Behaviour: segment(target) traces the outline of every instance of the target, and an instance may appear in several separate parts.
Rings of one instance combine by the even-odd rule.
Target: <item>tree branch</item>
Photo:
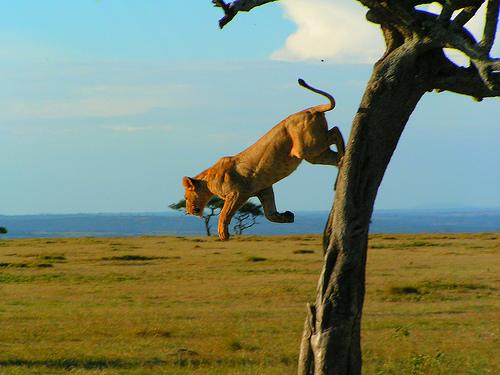
[[[276,1],[278,0],[236,0],[232,2],[228,3],[222,0],[211,0],[215,7],[221,7],[224,11],[225,15],[219,21],[219,26],[221,29],[235,17],[238,12],[243,11],[247,12],[251,10],[256,7],[272,2]]]
[[[382,60],[386,58],[395,50],[404,45],[417,41],[420,46],[420,54],[427,51],[451,48],[462,52],[469,58],[473,68],[461,71],[454,71],[451,75],[441,79],[435,89],[448,90],[469,95],[478,98],[498,96],[498,73],[500,69],[500,59],[491,58],[490,53],[497,33],[500,0],[488,0],[485,26],[482,40],[478,43],[475,38],[464,26],[476,13],[479,8],[486,0],[437,0],[442,6],[442,12],[438,15],[414,8],[417,5],[429,3],[432,1],[420,0],[411,0],[406,2],[395,0],[378,1],[374,0],[357,0],[369,8],[367,15],[367,20],[381,25],[387,48]],[[449,60],[444,69],[439,68],[438,71],[447,71],[447,65],[457,67]],[[454,19],[451,18],[454,11],[461,11]],[[448,77],[456,77],[457,81],[453,82]]]
[[[484,48],[482,44],[477,42],[474,36],[461,24],[468,21],[469,17],[475,13],[477,9],[464,8],[464,9],[451,24],[451,28],[437,21],[437,17],[429,13],[421,11],[416,11],[422,19],[422,26],[426,32],[427,36],[436,42],[440,47],[456,49],[465,54],[470,60],[473,65],[477,68],[476,72],[490,91],[496,91],[496,82],[492,81],[491,76],[493,72],[498,71],[500,67],[500,63],[498,59],[490,58],[489,53],[490,49]],[[498,0],[489,1],[497,4],[496,11],[491,10],[487,17],[489,21],[485,27],[485,35],[484,39],[486,45],[492,45],[495,38],[496,30],[496,23],[498,20]],[[460,20],[456,19],[463,14],[467,14]]]
[[[483,37],[480,44],[489,55],[495,39],[497,29],[498,21],[500,5],[500,0],[489,0],[487,6],[485,28],[484,26]]]
[[[472,6],[464,8],[463,8],[461,12],[455,17],[452,23],[452,28],[456,28],[458,29],[464,26],[476,13],[479,8],[479,6]]]
[[[486,97],[495,97],[500,96],[500,73],[495,73],[491,74],[490,79],[491,85],[486,85],[485,83],[477,73],[474,68],[463,68],[455,66],[446,75],[438,76],[433,84],[434,88],[439,91],[449,91],[473,97],[480,101],[481,100]]]
[[[448,23],[450,20],[453,14],[453,10],[454,11],[450,3],[446,2],[448,3],[443,4],[441,13],[440,13],[438,17],[438,21],[442,23]]]
[[[413,6],[435,3],[436,2],[440,4],[444,7],[444,6],[448,6],[455,10],[465,8],[471,6],[475,6],[480,7],[485,0],[410,0],[409,3]]]

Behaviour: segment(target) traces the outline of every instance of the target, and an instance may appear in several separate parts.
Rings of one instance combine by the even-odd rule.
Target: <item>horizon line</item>
[[[169,210],[167,211],[127,211],[77,212],[51,212],[29,213],[0,213],[0,217],[15,216],[75,216],[98,215],[120,216],[125,215],[137,216],[142,215],[186,215],[181,212],[174,210]],[[463,206],[461,207],[430,207],[396,208],[375,208],[372,212],[397,211],[403,212],[404,211],[472,211],[476,210],[483,211],[500,210],[500,206]],[[295,210],[296,213],[304,213],[308,214],[315,213],[327,213],[331,210]]]

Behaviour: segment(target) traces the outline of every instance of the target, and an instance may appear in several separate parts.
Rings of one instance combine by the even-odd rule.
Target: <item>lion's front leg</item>
[[[277,212],[275,204],[274,192],[272,186],[269,187],[258,192],[257,195],[258,198],[262,204],[264,211],[265,216],[268,220],[272,222],[283,223],[290,223],[294,222],[294,215],[291,211],[286,211],[282,213]]]
[[[225,202],[223,207],[221,211],[218,223],[218,233],[220,240],[228,240],[230,236],[228,228],[231,220],[236,211],[239,209],[248,198],[249,197],[241,197],[239,193],[232,193],[225,197]]]

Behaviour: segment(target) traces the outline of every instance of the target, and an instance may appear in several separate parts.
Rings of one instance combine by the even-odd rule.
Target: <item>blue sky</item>
[[[338,125],[347,136],[373,62],[382,51],[380,32],[364,20],[362,8],[353,0],[289,0],[272,4],[238,16],[223,32],[216,27],[220,12],[212,7],[210,1],[129,1],[125,0],[15,1],[0,0],[3,20],[0,26],[0,157],[2,161],[0,214],[166,211],[168,204],[183,198],[181,179],[183,175],[195,175],[223,156],[237,153],[252,143],[287,115],[323,101],[319,97],[299,87],[295,81],[300,76],[313,85],[332,92],[337,100],[337,108],[328,115],[330,124]],[[500,190],[500,107],[498,99],[487,99],[480,103],[459,95],[430,93],[424,97],[408,124],[379,191],[376,208],[500,207]],[[324,210],[330,208],[335,168],[304,163],[294,174],[275,186],[279,210]]]

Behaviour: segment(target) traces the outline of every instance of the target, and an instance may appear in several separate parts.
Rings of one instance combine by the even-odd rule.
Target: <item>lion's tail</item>
[[[302,79],[298,79],[298,83],[303,87],[304,87],[316,93],[324,96],[329,99],[330,103],[316,106],[312,108],[310,108],[321,112],[326,112],[332,110],[335,106],[335,100],[331,94],[330,96],[330,94],[315,88],[309,85]]]

